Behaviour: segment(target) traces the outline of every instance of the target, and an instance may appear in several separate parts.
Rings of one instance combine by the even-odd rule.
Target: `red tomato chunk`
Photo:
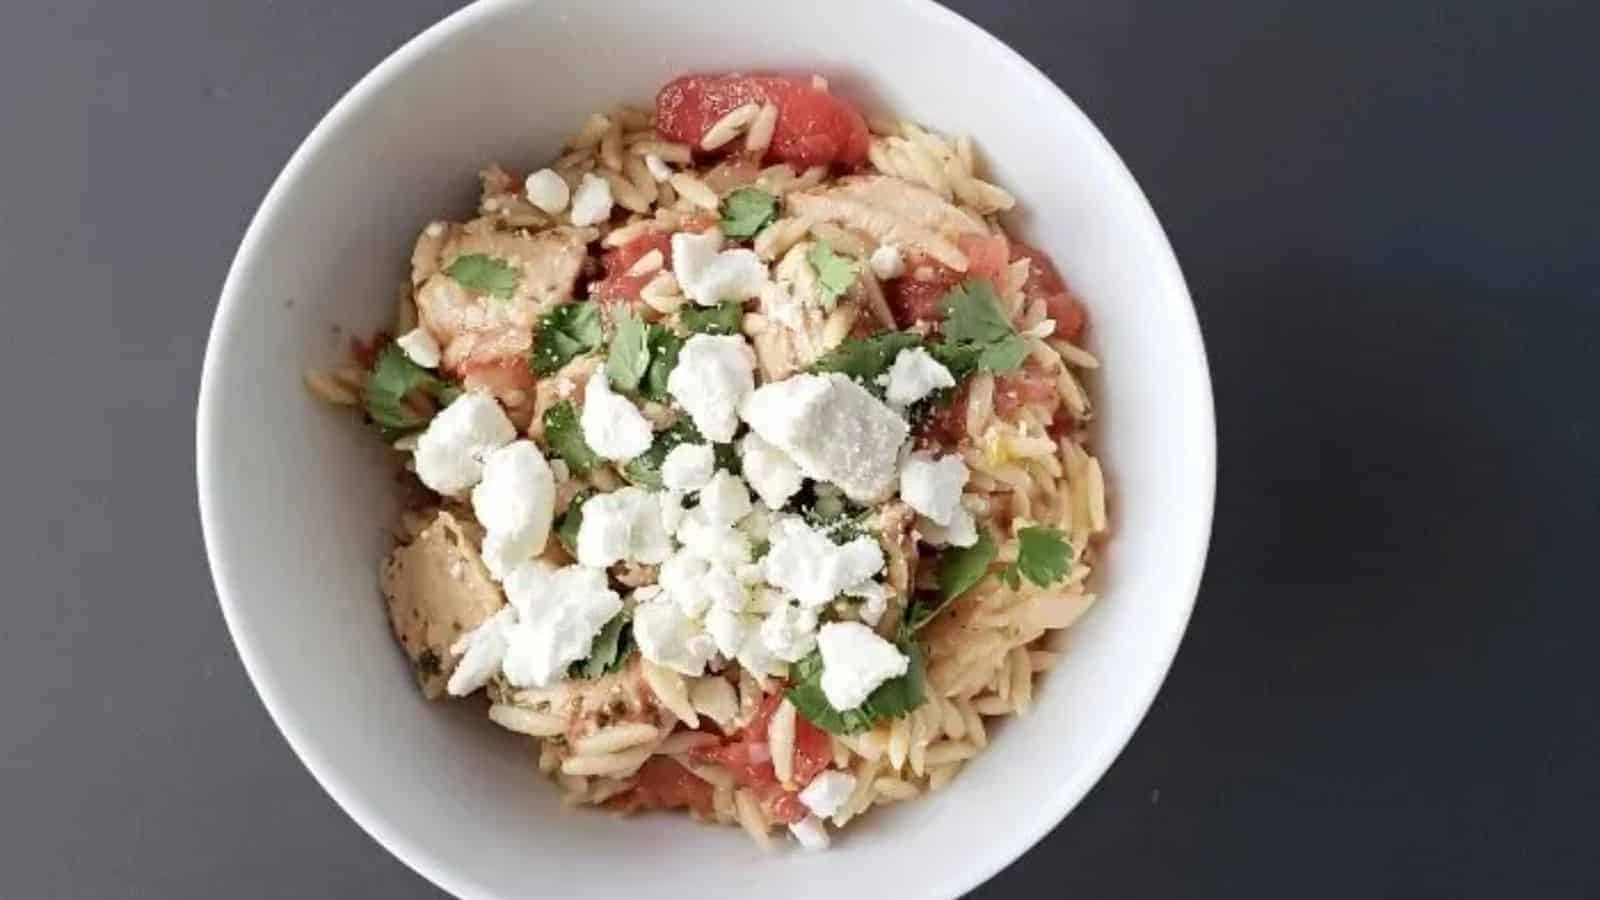
[[[642,236],[621,247],[606,252],[603,257],[604,277],[595,287],[592,292],[595,297],[605,302],[628,302],[638,300],[643,287],[659,273],[660,269],[641,275],[629,275],[629,270],[642,258],[654,250],[659,250],[663,257],[663,269],[670,269],[671,252],[669,234],[654,232]]]
[[[790,823],[803,819],[807,813],[796,792],[785,790],[778,780],[772,764],[768,733],[769,722],[782,700],[781,691],[768,695],[750,724],[722,745],[698,748],[691,752],[691,757],[701,762],[715,763],[727,769],[738,783],[753,790],[770,816],[776,821]],[[798,714],[796,720],[793,770],[795,785],[802,787],[829,765],[832,756],[830,739],[826,733]]]
[[[670,81],[658,94],[656,128],[667,139],[697,147],[708,130],[726,114],[748,103],[762,104],[770,102],[778,108],[778,120],[765,160],[789,163],[800,168],[828,164],[858,165],[866,159],[870,136],[863,116],[850,103],[812,86],[809,79],[778,76],[690,75]]]
[[[642,810],[686,808],[707,819],[714,815],[713,788],[671,758],[658,756],[647,760],[636,777],[635,786],[606,802],[609,808],[630,813]]]
[[[1069,291],[1050,258],[1042,251],[1016,239],[1011,240],[1011,260],[1026,259],[1030,261],[1029,276],[1022,289],[1026,301],[1043,300],[1048,315],[1057,325],[1053,336],[1076,341],[1085,326],[1086,316],[1083,307]]]

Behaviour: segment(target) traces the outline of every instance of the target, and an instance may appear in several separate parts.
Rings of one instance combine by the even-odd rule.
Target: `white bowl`
[[[1192,609],[1207,545],[1213,503],[1215,438],[1209,382],[1198,327],[1177,263],[1148,203],[1117,156],[1081,112],[1029,63],[970,23],[926,0],[747,0],[737,6],[637,0],[500,0],[467,7],[403,46],[354,87],[310,134],[275,182],[244,238],[224,288],[206,358],[198,414],[198,487],[208,551],[224,614],[249,674],[287,740],[338,803],[392,853],[445,889],[464,897],[705,897],[732,886],[744,900],[857,896],[953,897],[977,885],[1034,844],[1078,802],[1129,739],[1166,673]],[[837,91],[949,131],[973,134],[996,179],[1021,197],[1020,233],[1049,251],[1090,310],[1093,347],[1105,364],[1093,387],[1101,414],[1097,445],[1112,481],[1114,530],[1097,579],[1102,602],[1065,637],[1066,659],[1043,679],[1032,713],[999,729],[988,750],[939,794],[877,811],[843,833],[830,852],[762,854],[738,830],[697,827],[680,815],[613,816],[564,810],[520,742],[463,705],[424,702],[391,638],[374,582],[395,500],[378,442],[350,416],[314,403],[299,380],[302,368],[339,360],[345,338],[385,326],[417,229],[433,215],[469,212],[478,168],[489,160],[522,167],[550,156],[585,114],[623,100],[646,102],[668,78],[689,70],[821,70]]]

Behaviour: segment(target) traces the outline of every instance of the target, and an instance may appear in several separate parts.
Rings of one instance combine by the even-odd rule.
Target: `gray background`
[[[1212,558],[1192,630],[1153,712],[1110,774],[1045,842],[979,892],[982,897],[1575,897],[1600,891],[1600,857],[1592,845],[1597,776],[1595,539],[1600,533],[1596,230],[1600,4],[1567,2],[1085,0],[991,4],[953,4],[1040,65],[1101,125],[1148,191],[1189,275],[1212,358],[1219,409],[1222,477]],[[7,503],[0,563],[6,587],[0,662],[0,897],[432,897],[438,894],[364,836],[321,792],[270,725],[226,637],[203,560],[193,486],[193,409],[206,332],[228,260],[268,182],[323,111],[382,55],[457,5],[449,0],[58,1],[0,11],[0,267],[4,323],[0,370],[11,407],[0,443]]]

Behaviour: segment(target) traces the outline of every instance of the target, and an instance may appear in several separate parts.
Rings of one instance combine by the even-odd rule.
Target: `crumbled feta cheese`
[[[585,443],[601,457],[609,460],[624,461],[644,453],[651,445],[653,433],[649,422],[631,401],[611,390],[604,370],[596,370],[586,384],[584,400],[580,423]]]
[[[609,182],[603,178],[587,172],[581,179],[578,189],[572,197],[571,223],[579,227],[597,225],[610,219],[614,202]]]
[[[856,778],[850,773],[834,769],[828,769],[816,775],[813,779],[799,794],[800,802],[817,817],[826,818],[833,816],[853,793],[857,783]]]
[[[712,608],[705,613],[704,622],[705,631],[713,638],[719,652],[728,659],[736,658],[745,641],[747,633],[755,620],[738,611],[722,608]]]
[[[622,560],[652,565],[664,562],[672,552],[672,541],[662,522],[661,503],[654,494],[634,485],[616,491],[591,497],[582,507],[582,519],[577,540],[578,562],[602,570]]]
[[[678,529],[676,536],[686,549],[705,559],[733,568],[751,562],[751,546],[749,536],[742,531],[731,526],[713,524],[707,521],[703,513],[697,509],[686,514]]]
[[[701,617],[710,604],[710,597],[701,587],[712,565],[708,561],[692,552],[679,551],[666,560],[660,567],[657,577],[657,583],[665,594],[676,602],[686,616]]]
[[[837,710],[849,710],[858,707],[869,695],[886,681],[905,674],[909,667],[909,658],[891,643],[878,635],[868,626],[853,622],[832,622],[822,626],[817,637],[817,643],[822,659],[823,669],[820,681],[822,690],[830,705]]]
[[[516,439],[517,431],[494,398],[484,391],[470,391],[464,393],[433,418],[417,441],[414,460],[417,476],[427,487],[444,496],[456,496],[476,484],[482,476],[484,455]]]
[[[858,612],[862,621],[871,626],[876,626],[887,609],[887,605],[891,592],[888,586],[880,582],[867,581],[847,589],[845,593],[849,596],[864,600],[865,602]]]
[[[708,441],[731,442],[738,425],[738,408],[754,391],[755,356],[748,344],[739,336],[718,336],[699,334],[688,338],[680,352],[678,362],[668,377],[668,392],[689,414],[695,426]]]
[[[542,211],[550,215],[556,215],[566,208],[571,197],[571,192],[565,180],[552,169],[544,168],[527,176],[524,187],[528,201]]]
[[[523,564],[506,577],[504,584],[508,598],[518,612],[517,623],[506,631],[507,649],[501,666],[507,679],[514,687],[544,687],[562,678],[569,665],[588,656],[595,636],[624,607],[620,596],[609,588],[604,571],[575,565],[557,569],[537,561]]]
[[[900,351],[888,373],[886,397],[890,405],[904,408],[923,399],[937,389],[954,387],[956,382],[949,370],[938,362],[923,348],[915,347]]]
[[[815,816],[808,816],[803,819],[788,826],[791,833],[806,850],[818,851],[827,849],[831,844],[824,824]]]
[[[653,153],[649,153],[643,158],[647,169],[656,182],[667,182],[673,176],[673,171],[660,155]]]
[[[408,358],[419,366],[428,369],[435,369],[440,365],[442,351],[440,345],[430,332],[421,327],[417,327],[396,339],[396,343]]]
[[[746,249],[722,250],[723,237],[719,231],[713,230],[698,234],[680,231],[670,238],[673,260],[672,269],[685,295],[701,306],[713,306],[728,300],[742,301],[759,295],[770,279],[766,264],[754,251]]]
[[[786,662],[796,662],[810,653],[816,647],[816,630],[818,623],[816,611],[786,603],[774,609],[763,619],[759,632],[765,648],[775,657]]]
[[[659,500],[661,507],[661,517],[663,528],[669,536],[677,534],[685,513],[683,503],[684,497],[680,492],[668,490],[659,493]]]
[[[975,545],[979,539],[975,519],[972,513],[963,507],[958,507],[949,525],[945,526],[925,517],[919,517],[917,527],[923,540],[934,546],[951,546],[963,548]]]
[[[871,253],[869,259],[869,264],[875,276],[880,280],[888,280],[900,277],[905,273],[905,267],[903,255],[898,247],[892,244],[882,244]]]
[[[910,455],[902,467],[900,479],[900,494],[902,499],[917,512],[941,525],[950,526],[960,506],[962,489],[968,480],[969,472],[965,463],[959,455],[949,454],[936,459],[926,452],[918,452]]]
[[[716,652],[715,642],[696,621],[685,615],[678,606],[669,601],[656,600],[636,606],[633,616],[633,636],[644,658],[688,676],[702,675],[706,665]]]
[[[661,473],[663,484],[670,490],[689,492],[701,490],[710,480],[715,468],[715,458],[713,448],[707,444],[685,444],[672,447],[662,462]]]
[[[745,477],[767,507],[774,510],[781,508],[802,487],[803,477],[799,469],[785,453],[752,431],[741,440],[739,447],[741,454],[741,469]]]
[[[554,474],[536,445],[530,440],[518,440],[487,454],[484,460],[482,479],[472,490],[471,499],[474,515],[485,530],[482,556],[492,575],[501,580],[514,567],[539,555],[545,546],[554,514],[555,492]]]
[[[881,502],[892,492],[899,449],[910,431],[904,419],[847,376],[838,373],[798,375],[762,386],[751,394],[742,405],[741,414],[761,438],[783,450],[806,476],[835,484],[857,503]]]
[[[459,639],[449,650],[460,658],[447,683],[447,692],[453,696],[465,696],[483,687],[500,669],[507,647],[507,632],[516,621],[516,610],[508,604]]]
[[[868,580],[884,567],[884,556],[877,542],[863,535],[843,545],[837,545],[822,532],[812,528],[802,520],[793,517],[780,520],[773,530],[770,549],[762,562],[767,582],[796,596],[802,606],[813,608],[827,604],[841,593]]]
[[[786,669],[786,664],[773,654],[762,639],[759,626],[762,621],[758,616],[745,615],[746,630],[743,641],[736,655],[736,659],[742,669],[758,678],[781,675]]]
[[[748,490],[743,479],[724,470],[719,470],[699,492],[699,503],[690,515],[709,525],[723,527],[733,526],[752,510]]]
[[[775,512],[765,505],[753,506],[751,512],[739,524],[739,530],[745,534],[751,542],[765,542],[769,541],[772,528],[777,520]]]

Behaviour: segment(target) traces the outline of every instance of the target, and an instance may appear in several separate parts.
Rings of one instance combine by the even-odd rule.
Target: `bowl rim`
[[[475,0],[408,39],[358,80],[322,116],[286,162],[255,211],[231,263],[209,331],[197,400],[196,431],[197,490],[204,545],[221,612],[247,674],[275,726],[311,775],[345,813],[395,858],[442,890],[463,898],[494,900],[480,884],[434,857],[430,848],[408,837],[341,785],[314,740],[292,728],[282,712],[288,701],[262,676],[261,650],[237,618],[233,572],[218,539],[220,469],[211,449],[219,412],[219,356],[212,351],[232,328],[247,261],[255,255],[265,227],[285,202],[288,189],[344,119],[389,79],[479,20],[527,0]],[[986,841],[990,852],[974,856],[964,875],[942,896],[954,899],[978,887],[1035,846],[1071,812],[1104,775],[1140,727],[1169,672],[1193,612],[1210,543],[1215,506],[1216,448],[1214,397],[1204,344],[1191,296],[1169,240],[1145,194],[1115,149],[1081,109],[1044,73],[1007,44],[963,16],[931,0],[879,0],[896,4],[904,15],[924,17],[996,52],[1011,74],[1056,98],[1057,112],[1090,137],[1118,179],[1137,201],[1135,213],[1156,238],[1161,274],[1182,297],[1179,326],[1195,359],[1202,402],[1197,466],[1204,509],[1194,522],[1188,558],[1180,561],[1183,606],[1163,633],[1152,634],[1161,664],[1120,731],[1109,735],[1073,778],[1063,781],[1028,820],[1016,823],[1002,839]]]

